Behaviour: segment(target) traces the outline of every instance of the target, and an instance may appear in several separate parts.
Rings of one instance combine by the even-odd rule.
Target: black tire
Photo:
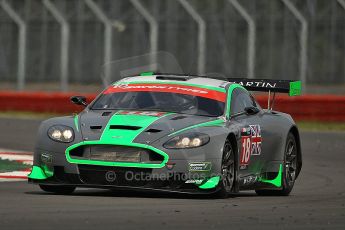
[[[221,198],[227,198],[232,191],[233,191],[233,187],[235,183],[235,172],[236,168],[235,153],[234,149],[230,141],[226,139],[226,141],[223,148],[223,152],[221,166],[221,172],[222,174],[221,179],[219,185],[219,189],[216,194],[216,197]]]
[[[51,185],[47,185],[39,184],[39,186],[42,190],[46,192],[59,194],[63,194],[65,195],[70,194],[74,192],[76,188],[75,186],[69,186]]]
[[[286,146],[285,148],[284,159],[282,179],[282,189],[280,190],[255,190],[255,191],[258,195],[267,196],[288,196],[292,190],[295,182],[298,165],[297,154],[298,154],[297,150],[297,146],[295,136],[291,133],[289,133],[287,137]]]

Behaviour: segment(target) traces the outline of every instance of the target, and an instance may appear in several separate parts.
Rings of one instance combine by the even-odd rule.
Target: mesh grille
[[[108,145],[87,145],[83,146],[80,146],[70,151],[70,157],[77,159],[82,159],[102,161],[113,162],[123,162],[144,163],[160,163],[164,160],[163,156],[157,153],[150,150],[141,148],[124,146]]]

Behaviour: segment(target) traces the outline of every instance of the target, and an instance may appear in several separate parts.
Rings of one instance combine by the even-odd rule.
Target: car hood
[[[219,119],[215,117],[198,116],[192,115],[163,112],[141,111],[111,111],[89,110],[81,113],[78,118],[78,122],[82,136],[84,141],[100,140],[109,143],[124,144],[133,142],[147,144],[151,143],[165,136],[184,129],[193,126],[207,122],[211,122]]]

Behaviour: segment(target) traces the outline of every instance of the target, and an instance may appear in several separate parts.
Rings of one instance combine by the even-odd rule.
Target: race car
[[[43,191],[64,194],[72,193],[76,187],[102,188],[114,190],[145,190],[200,194],[213,194],[223,198],[244,190],[255,190],[258,195],[289,195],[302,168],[302,158],[300,138],[298,128],[290,115],[272,110],[272,105],[263,110],[248,91],[262,91],[272,93],[287,93],[291,96],[299,95],[301,91],[301,82],[288,80],[218,79],[207,77],[185,75],[144,73],[140,75],[122,79],[109,86],[88,105],[84,96],[73,96],[71,102],[86,108],[77,115],[49,119],[41,123],[34,153],[34,161],[32,171],[28,177],[29,182],[38,184]],[[269,104],[273,104],[269,96]]]

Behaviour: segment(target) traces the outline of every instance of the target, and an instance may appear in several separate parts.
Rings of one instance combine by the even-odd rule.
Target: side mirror
[[[76,104],[77,105],[81,105],[86,107],[88,105],[86,101],[86,97],[82,96],[72,96],[70,99],[72,103]]]
[[[247,107],[244,109],[246,114],[249,115],[253,115],[257,114],[260,110],[256,107]]]
[[[231,116],[230,117],[231,120],[232,118],[240,116],[245,114],[246,115],[254,115],[258,113],[259,112],[261,111],[258,108],[254,107],[246,107],[245,106],[244,111],[234,114]]]

